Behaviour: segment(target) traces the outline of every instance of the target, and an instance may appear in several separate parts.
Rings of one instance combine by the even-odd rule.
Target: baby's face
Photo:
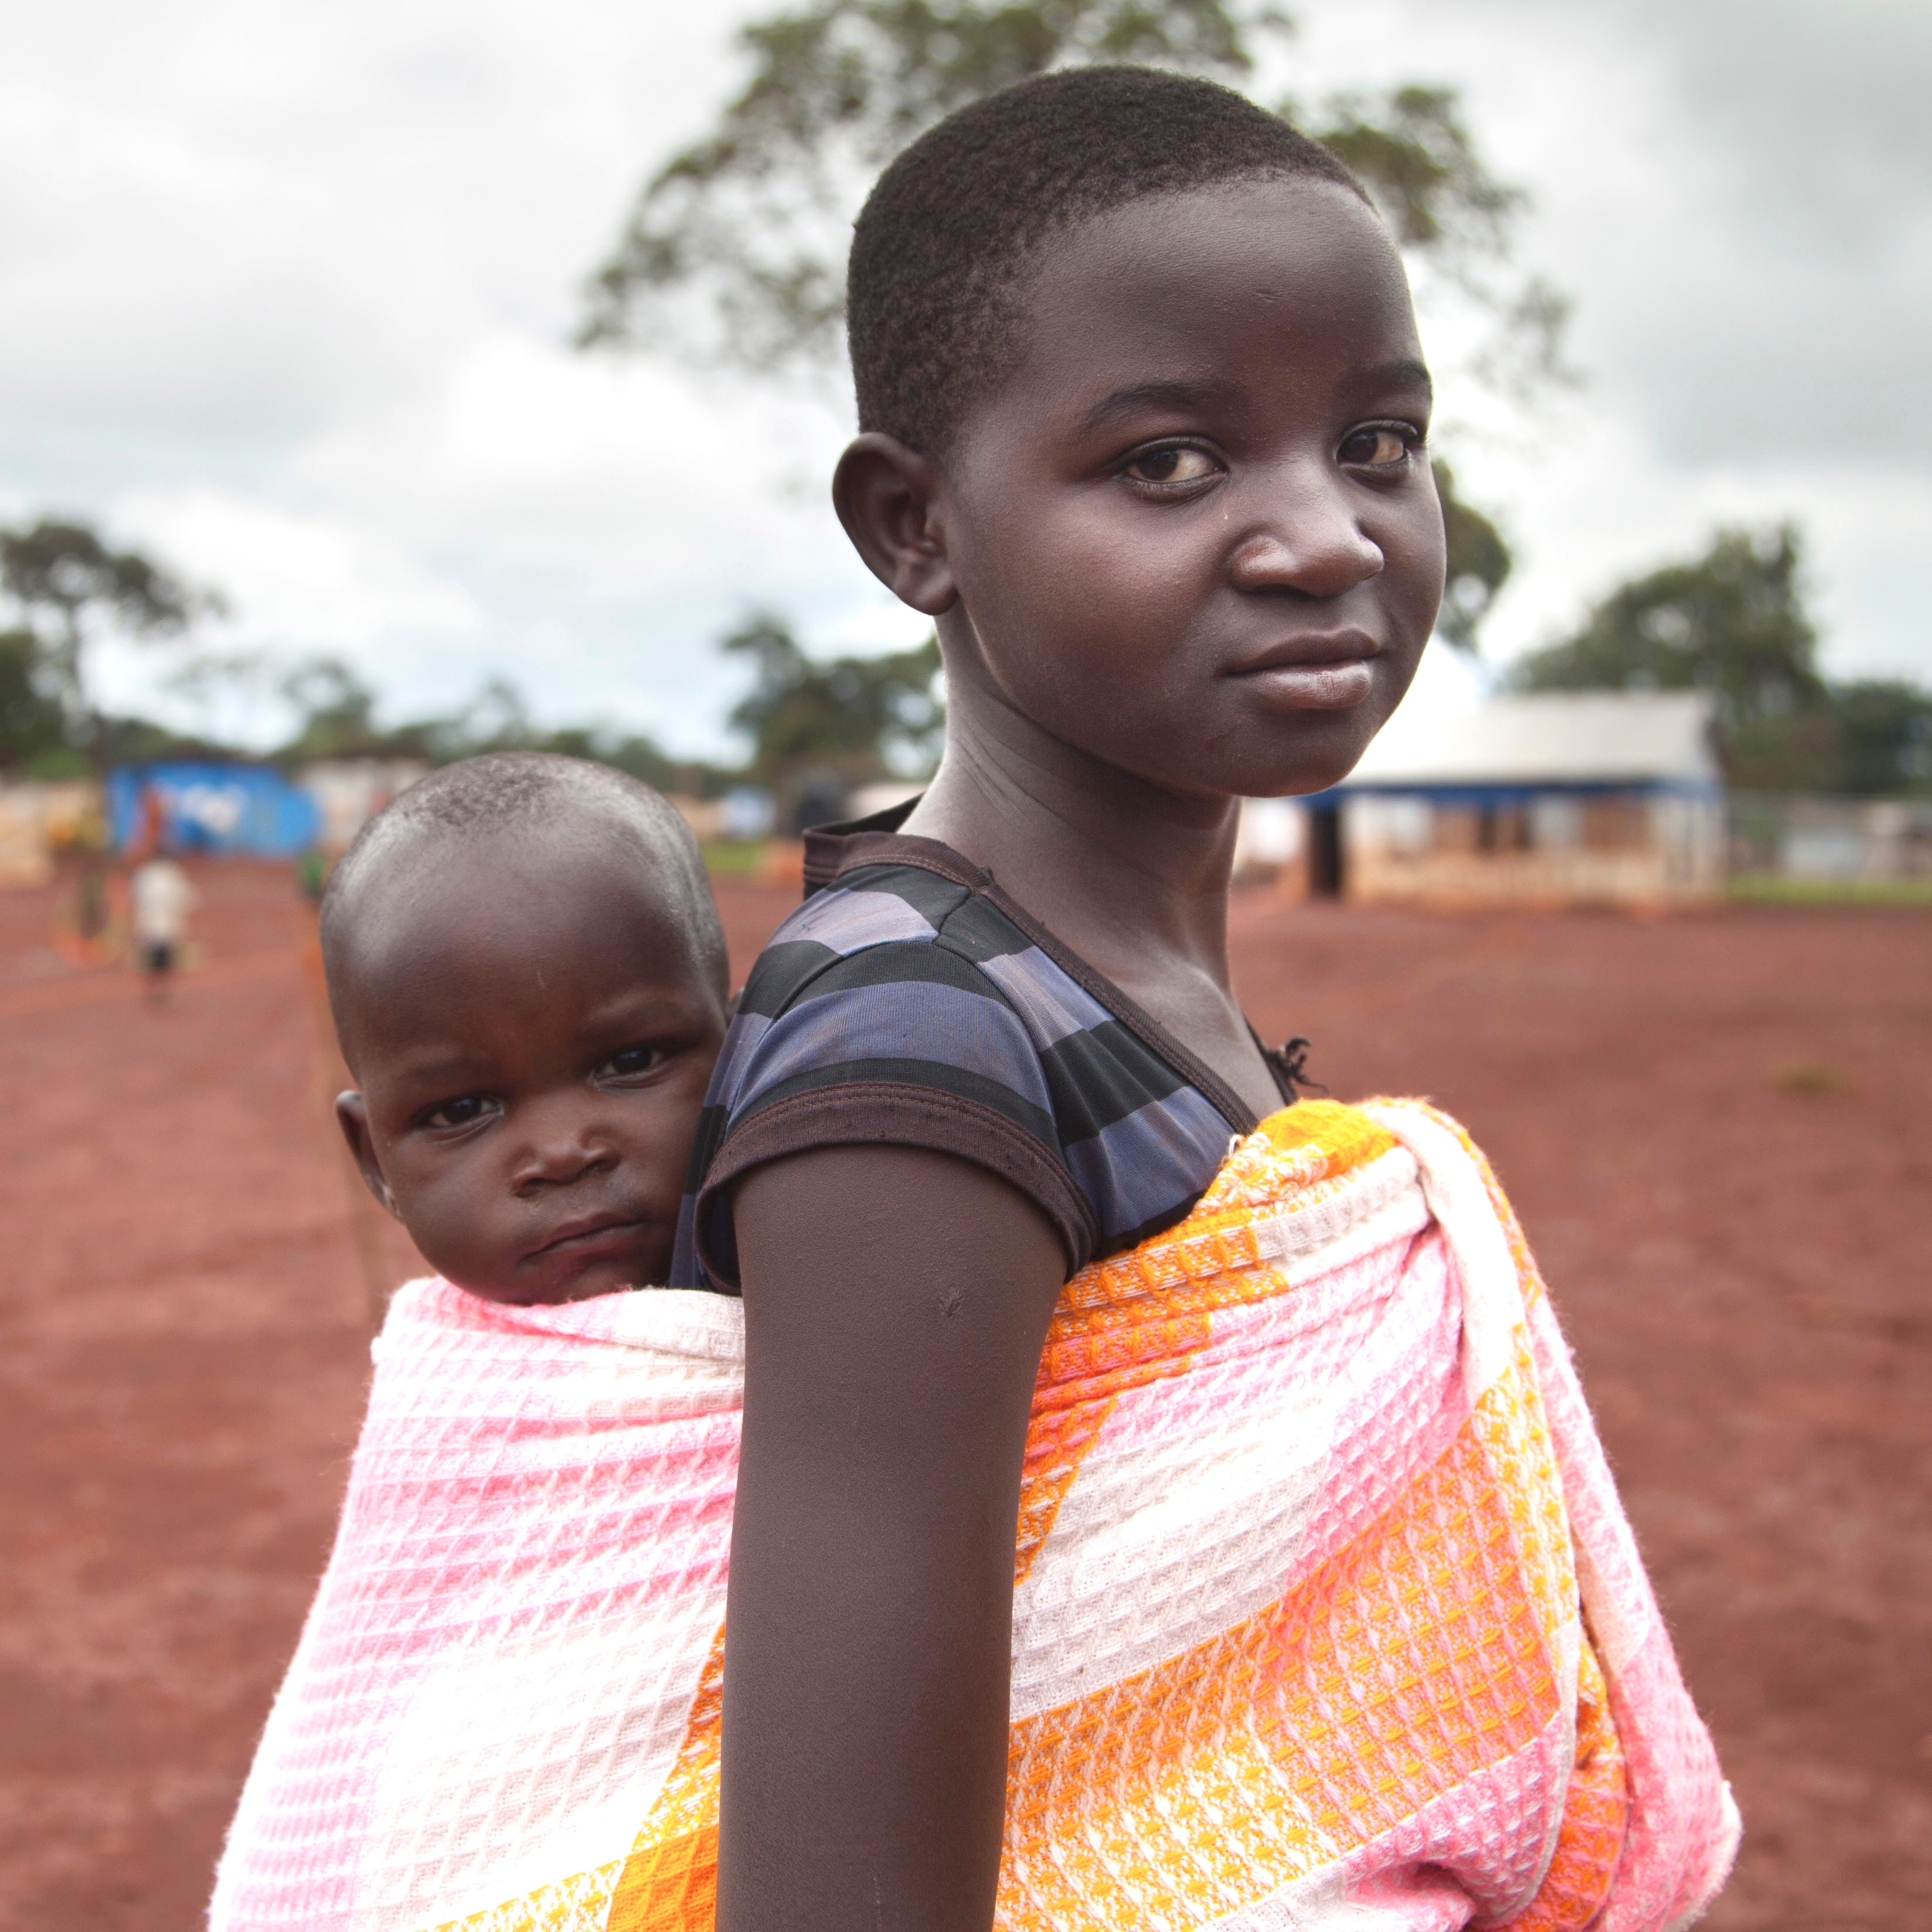
[[[1318,790],[1345,776],[1404,694],[1432,627],[1444,583],[1444,530],[1425,449],[1431,398],[1402,266],[1371,211],[1336,184],[1263,180],[1135,204],[1080,225],[1051,243],[1028,299],[1024,353],[1012,378],[968,417],[945,462],[937,510],[959,603],[941,619],[952,679],[964,676],[1064,742],[1179,792],[1256,796]]]
[[[596,842],[526,836],[440,847],[435,860],[374,890],[343,957],[348,1048],[361,1090],[338,1102],[345,1131],[372,1186],[404,1222],[426,1260],[455,1284],[490,1300],[520,1304],[562,1302],[665,1280],[689,1151],[724,1024],[724,1000],[693,956],[687,937],[652,894],[646,862],[620,862]]]

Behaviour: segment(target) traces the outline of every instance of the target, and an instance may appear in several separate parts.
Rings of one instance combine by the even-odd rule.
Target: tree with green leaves
[[[374,719],[377,694],[344,659],[328,655],[307,658],[293,667],[282,680],[282,695],[297,712],[298,723],[292,736],[276,754],[285,762],[370,755],[420,755],[414,734],[407,734],[405,743],[397,743],[398,734],[383,732]]]
[[[1293,21],[1278,8],[1247,0],[810,0],[740,29],[751,76],[710,133],[673,156],[645,183],[614,250],[590,280],[580,340],[584,345],[682,351],[715,363],[761,374],[829,371],[839,359],[850,224],[867,184],[903,148],[952,110],[1007,84],[1058,68],[1099,62],[1155,65],[1251,88],[1262,55],[1292,35]],[[1546,283],[1510,272],[1513,226],[1526,196],[1491,175],[1468,131],[1454,89],[1408,85],[1378,94],[1339,94],[1305,112],[1292,100],[1273,104],[1346,160],[1378,200],[1422,285],[1486,319],[1472,371],[1493,390],[1520,400],[1562,376],[1560,341],[1567,304]],[[1446,469],[1438,469],[1450,546],[1444,636],[1466,650],[1509,568],[1509,550],[1494,522],[1456,496]]]
[[[1513,556],[1501,532],[1490,519],[1470,506],[1456,492],[1453,471],[1447,461],[1437,458],[1432,466],[1444,520],[1447,564],[1444,594],[1437,623],[1437,634],[1460,650],[1474,656],[1478,648],[1479,627],[1513,568]]]
[[[40,639],[29,629],[16,628],[0,632],[0,770],[39,776],[60,769],[62,760],[76,757],[67,744],[64,715],[47,672]]]
[[[1802,536],[1789,524],[1759,530],[1720,530],[1700,556],[1657,568],[1628,580],[1594,606],[1574,634],[1519,661],[1510,682],[1523,691],[1704,689],[1716,697],[1730,778],[1740,789],[1878,795],[1932,792],[1932,694],[1905,682],[1873,680],[1833,684],[1816,668],[1817,631],[1804,602]]]
[[[322,656],[300,662],[283,680],[282,694],[298,713],[296,730],[273,755],[280,764],[297,765],[320,759],[368,757],[418,759],[436,765],[495,750],[544,750],[612,765],[664,791],[716,789],[726,778],[704,765],[674,761],[648,735],[593,727],[568,727],[548,731],[532,722],[524,694],[506,679],[487,679],[472,698],[455,712],[385,726],[376,721],[377,694],[344,660]]]
[[[1932,692],[1909,682],[1893,680],[1861,680],[1834,687],[1833,710],[1837,730],[1838,789],[1849,794],[1932,796]]]
[[[842,656],[826,662],[808,658],[783,621],[768,614],[754,614],[720,646],[726,653],[750,658],[755,670],[753,688],[730,714],[730,724],[751,739],[752,772],[767,783],[788,786],[812,770],[834,772],[848,784],[863,784],[903,772],[931,769],[943,734],[944,711],[933,691],[940,665],[936,638],[910,651],[872,657]]]
[[[136,550],[112,550],[85,524],[44,518],[25,530],[0,530],[0,586],[20,608],[39,643],[47,676],[61,704],[70,741],[79,746],[90,742],[95,730],[85,675],[86,650],[100,630],[118,628],[142,638],[179,635],[200,615],[219,611],[222,602],[214,593],[191,587]]]
[[[1652,570],[1622,584],[1591,610],[1581,628],[1570,638],[1526,656],[1516,668],[1513,682],[1527,691],[1708,689],[1717,697],[1721,721],[1731,730],[1793,712],[1822,710],[1828,694],[1815,663],[1817,634],[1803,601],[1800,535],[1792,525],[1765,530],[1720,530],[1702,556]]]

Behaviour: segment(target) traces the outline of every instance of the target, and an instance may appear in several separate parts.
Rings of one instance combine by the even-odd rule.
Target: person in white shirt
[[[134,938],[142,968],[146,975],[149,998],[158,1000],[165,997],[169,976],[178,962],[196,895],[185,872],[173,859],[159,855],[147,859],[135,868],[130,881]]]

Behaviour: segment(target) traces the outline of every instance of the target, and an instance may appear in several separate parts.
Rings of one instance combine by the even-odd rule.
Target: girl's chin
[[[1358,706],[1345,710],[1298,710],[1290,715],[1274,713],[1266,730],[1228,736],[1217,758],[1193,774],[1194,782],[1234,797],[1285,797],[1313,795],[1340,784],[1353,772],[1384,720]],[[1238,736],[1249,740],[1238,750],[1233,741]]]

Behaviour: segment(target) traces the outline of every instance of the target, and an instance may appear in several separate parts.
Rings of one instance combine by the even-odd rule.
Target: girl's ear
[[[849,444],[836,470],[832,487],[833,505],[847,534],[868,567],[904,603],[935,619],[951,608],[958,598],[934,508],[939,487],[938,472],[929,460],[890,435],[866,431]]]
[[[334,1105],[337,1120],[364,1180],[373,1196],[388,1212],[400,1219],[397,1204],[376,1157],[365,1102],[360,1093],[350,1090],[338,1095]]]

